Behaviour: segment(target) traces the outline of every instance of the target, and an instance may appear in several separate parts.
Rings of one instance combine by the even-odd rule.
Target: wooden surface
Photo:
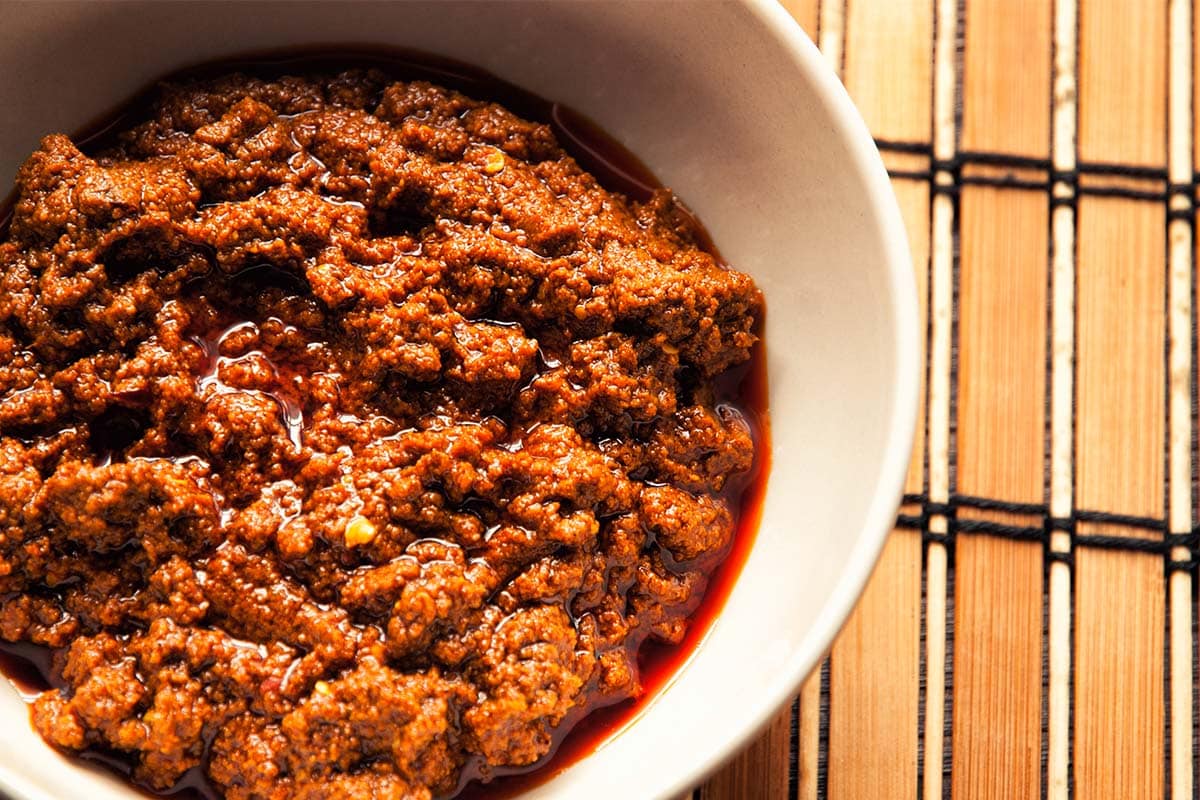
[[[760,739],[693,794],[706,800],[756,798],[929,800],[983,798],[1177,799],[1194,797],[1195,749],[1196,396],[1195,149],[1200,143],[1194,88],[1200,75],[1192,0],[792,0],[783,2],[837,70],[880,144],[909,232],[926,336],[921,418],[901,516],[866,591],[822,665]]]

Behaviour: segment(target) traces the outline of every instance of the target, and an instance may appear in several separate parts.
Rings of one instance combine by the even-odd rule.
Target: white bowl
[[[895,511],[908,458],[918,393],[917,305],[904,232],[884,169],[866,128],[815,47],[773,0],[726,4],[631,2],[616,3],[285,4],[8,4],[0,33],[0,185],[8,186],[17,167],[47,132],[76,130],[161,74],[190,63],[260,49],[312,43],[377,43],[413,47],[470,62],[545,97],[565,102],[593,118],[640,157],[699,214],[729,263],[753,275],[768,298],[766,333],[774,459],[756,543],[722,612],[685,667],[633,722],[591,755],[530,793],[531,798],[665,797],[688,789],[749,739],[793,693],[830,644],[869,576]],[[4,684],[0,690],[0,786],[18,799],[139,797],[118,780],[64,760],[30,730],[22,701]]]

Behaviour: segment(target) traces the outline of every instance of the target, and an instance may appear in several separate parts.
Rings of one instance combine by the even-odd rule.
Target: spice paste
[[[728,487],[752,467],[755,444],[742,410],[718,396],[717,379],[748,359],[763,299],[750,278],[715,261],[690,216],[663,190],[640,203],[605,189],[559,146],[549,126],[423,81],[399,82],[373,70],[267,79],[237,75],[163,85],[150,113],[87,156],[65,135],[48,136],[19,172],[16,202],[0,261],[0,639],[50,648],[56,685],[32,703],[35,729],[63,751],[121,753],[138,785],[167,791],[197,769],[224,798],[445,797],[470,777],[487,779],[543,760],[566,727],[596,709],[642,693],[637,656],[643,642],[679,643],[736,528]]]

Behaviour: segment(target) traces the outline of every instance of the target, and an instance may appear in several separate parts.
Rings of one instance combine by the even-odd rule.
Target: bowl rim
[[[783,46],[797,68],[812,82],[813,92],[831,115],[838,135],[851,145],[851,164],[867,186],[868,205],[884,245],[886,286],[893,320],[892,372],[889,378],[894,397],[882,461],[863,524],[838,581],[808,632],[780,672],[785,676],[762,688],[745,725],[722,740],[721,744],[670,783],[660,797],[673,797],[691,790],[740,751],[792,700],[804,680],[829,650],[867,585],[892,529],[909,467],[917,421],[920,388],[920,350],[917,290],[907,232],[887,171],[866,123],[824,55],[778,0],[742,0],[743,4]]]

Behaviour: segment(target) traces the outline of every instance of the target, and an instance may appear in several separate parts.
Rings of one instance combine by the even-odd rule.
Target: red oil
[[[58,685],[53,679],[52,654],[49,648],[25,642],[12,643],[8,642],[0,642],[0,670],[13,686],[24,701],[30,703],[40,694]]]
[[[759,523],[771,459],[765,348],[761,340],[752,350],[750,361],[722,375],[717,384],[717,401],[735,406],[750,427],[756,444],[752,470],[730,482],[724,494],[736,514],[736,531],[726,556],[712,571],[707,591],[690,618],[687,634],[680,644],[671,646],[649,641],[640,645],[637,658],[643,694],[563,722],[550,754],[530,767],[498,774],[488,783],[471,782],[446,800],[493,800],[515,796],[553,777],[600,746],[603,742],[631,721],[688,661],[724,605],[752,547]],[[166,76],[161,81],[208,77],[238,71],[265,77],[370,66],[402,80],[429,80],[473,97],[496,101],[524,117],[551,125],[561,145],[608,190],[619,192],[636,201],[645,201],[662,185],[639,159],[587,117],[562,104],[542,99],[477,68],[438,56],[386,48],[339,45],[266,52],[201,64]],[[57,684],[48,649],[34,645],[0,642],[0,670],[27,700]],[[145,113],[156,91],[153,85],[111,113],[83,128],[73,140],[87,153],[104,149],[116,134]],[[177,786],[161,794],[177,798],[213,798],[217,795],[198,770],[192,770]],[[131,766],[119,753],[91,753],[85,757],[127,775]],[[692,222],[701,244],[716,257],[721,258],[702,224],[680,203],[680,210]],[[6,235],[15,199],[11,195],[0,207],[0,237]]]

